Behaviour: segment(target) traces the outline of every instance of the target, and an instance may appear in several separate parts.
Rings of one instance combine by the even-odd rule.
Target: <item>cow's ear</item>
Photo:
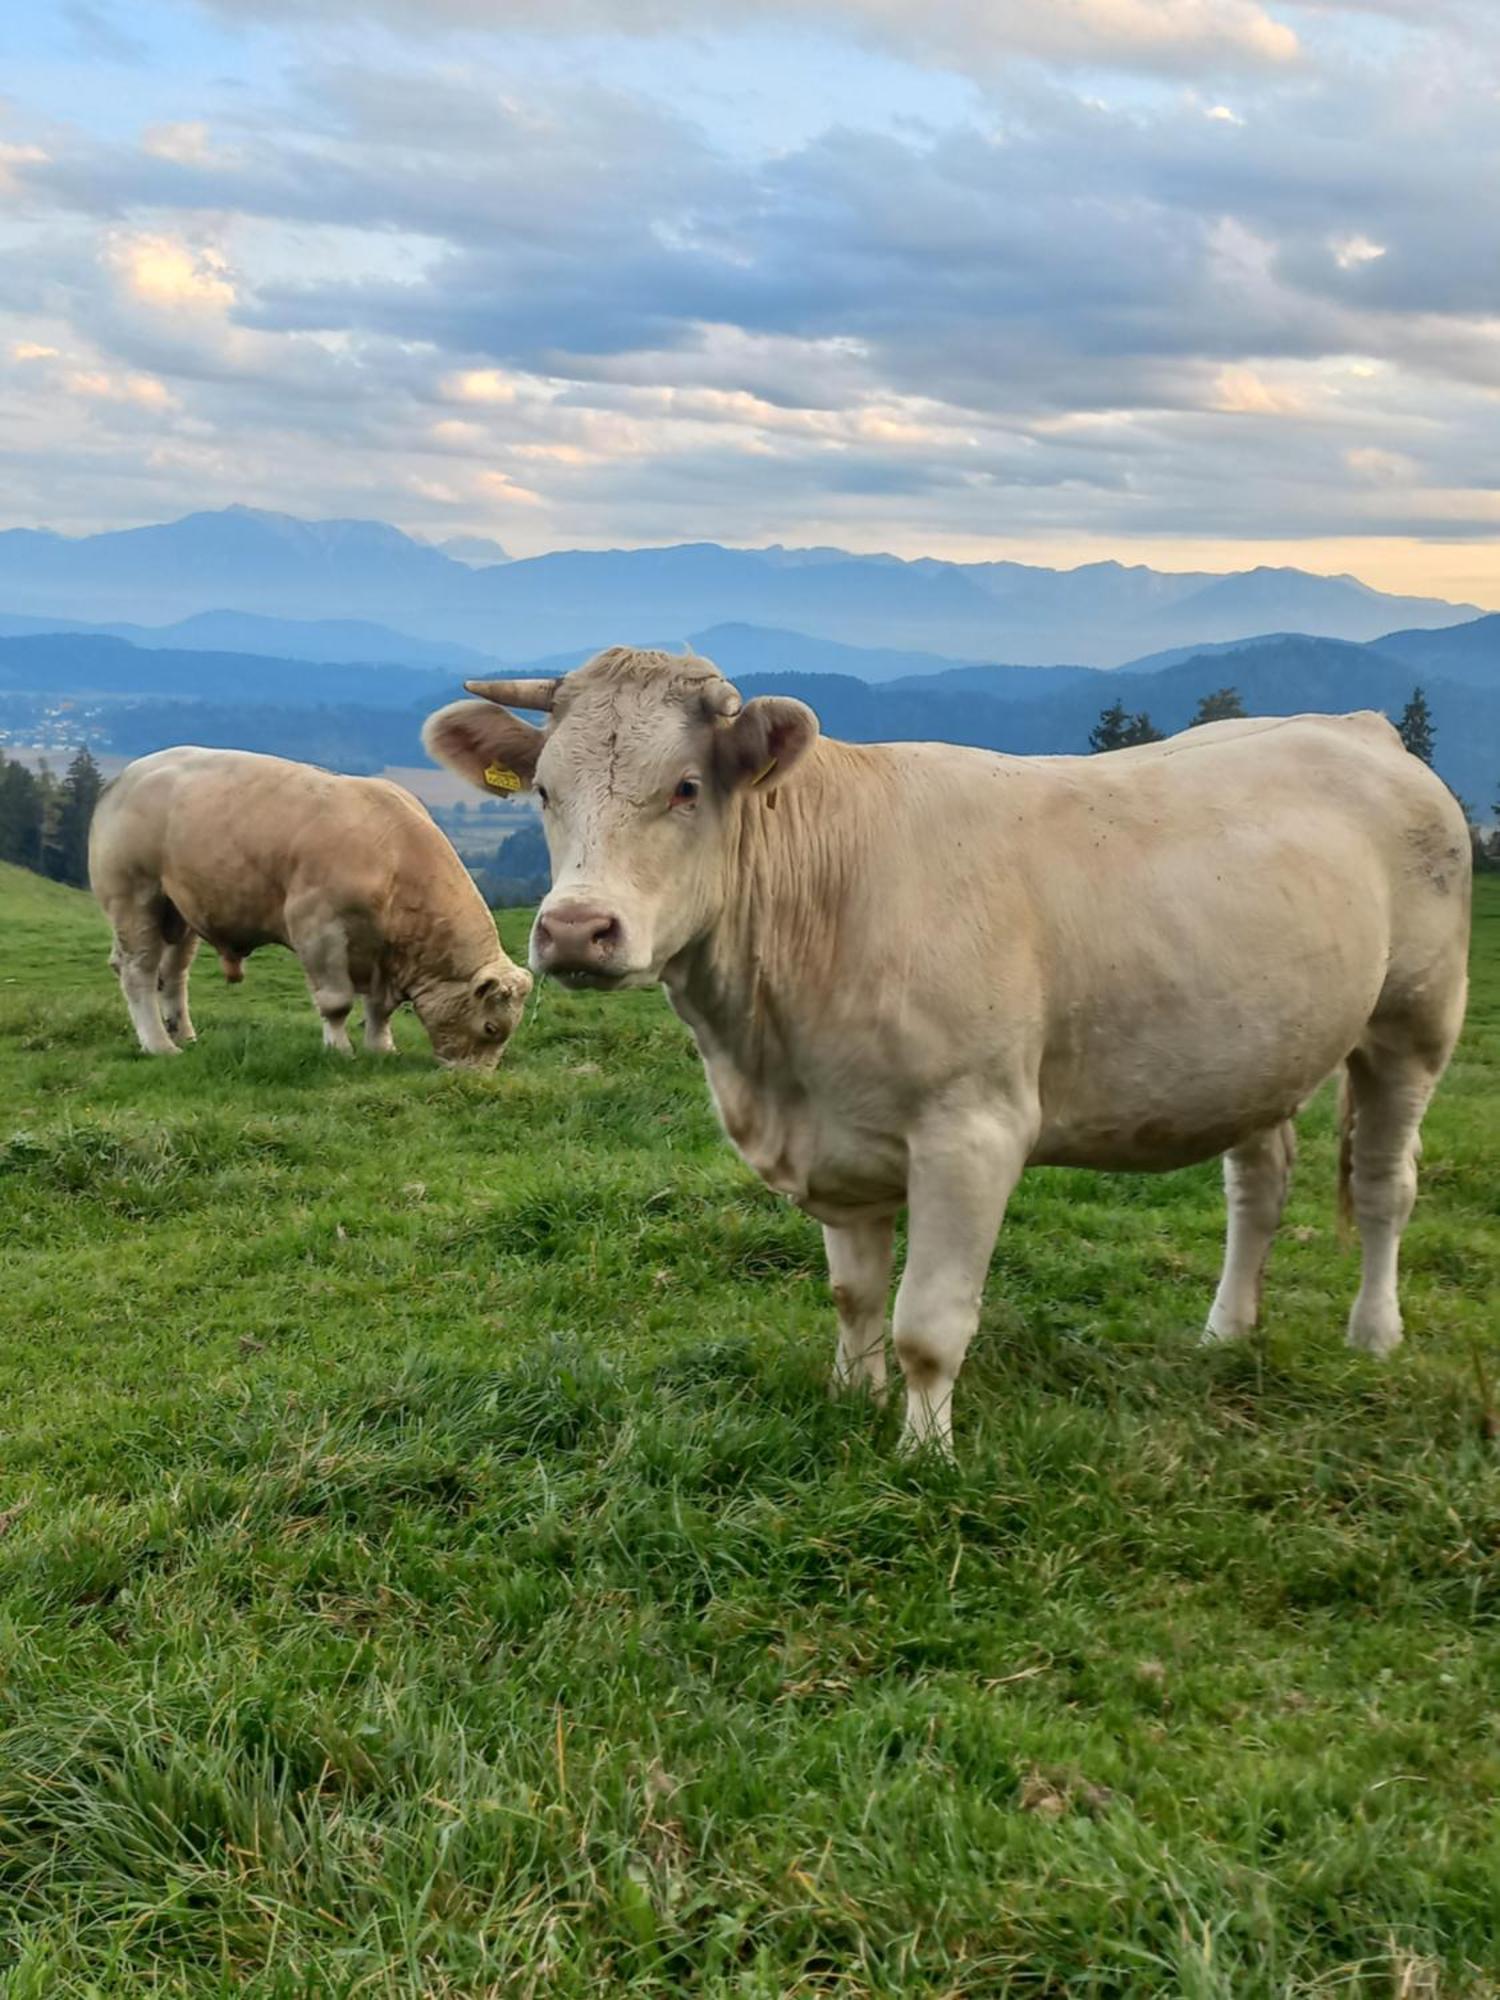
[[[721,777],[730,788],[741,785],[761,786],[769,795],[815,743],[821,730],[815,712],[799,701],[785,697],[769,696],[752,699],[729,724],[718,731],[717,752]]]
[[[428,754],[486,793],[503,797],[532,787],[538,757],[546,739],[544,732],[486,699],[455,702],[429,716],[421,735]]]

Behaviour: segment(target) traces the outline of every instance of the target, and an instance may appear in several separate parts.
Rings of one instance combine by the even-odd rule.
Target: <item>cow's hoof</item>
[[[897,1455],[908,1462],[956,1465],[956,1454],[951,1437],[934,1432],[920,1435],[909,1427],[904,1427],[897,1440],[896,1449]]]
[[[1346,1338],[1348,1347],[1378,1359],[1388,1357],[1403,1343],[1403,1331],[1399,1318],[1393,1323],[1388,1320],[1374,1320],[1367,1322],[1351,1322]]]
[[[828,1379],[828,1392],[830,1399],[837,1400],[859,1397],[869,1399],[876,1407],[883,1408],[888,1400],[888,1384],[883,1380],[877,1380],[867,1375],[843,1373],[836,1367]]]
[[[1199,1346],[1216,1346],[1243,1340],[1255,1331],[1253,1322],[1238,1323],[1226,1317],[1210,1315],[1198,1338]]]

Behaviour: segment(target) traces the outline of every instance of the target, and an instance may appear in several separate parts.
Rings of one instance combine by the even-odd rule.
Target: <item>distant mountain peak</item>
[[[467,535],[446,538],[433,544],[442,554],[471,567],[483,567],[508,563],[513,560],[507,550],[499,543],[487,537]]]
[[[160,627],[211,611],[298,621],[368,621],[418,642],[467,648],[512,660],[590,650],[602,643],[739,623],[803,633],[820,642],[967,661],[1117,665],[1125,658],[1289,630],[1359,642],[1396,629],[1447,627],[1477,614],[1477,607],[1383,594],[1350,577],[1326,577],[1272,564],[1232,573],[1166,572],[1109,558],[1064,570],[1006,560],[968,564],[781,544],[739,549],[704,540],[631,549],[563,550],[509,562],[503,548],[481,536],[457,536],[439,546],[379,520],[314,519],[240,503],[163,524],[62,539],[28,530],[0,531],[0,614]]]

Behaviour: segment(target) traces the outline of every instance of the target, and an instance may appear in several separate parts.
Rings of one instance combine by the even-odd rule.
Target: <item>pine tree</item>
[[[1190,727],[1217,721],[1244,718],[1247,713],[1238,690],[1232,686],[1225,686],[1202,697],[1189,725]]]
[[[1088,739],[1091,752],[1096,753],[1112,750],[1122,746],[1129,718],[1123,704],[1117,701],[1101,711],[1098,723],[1091,731]]]
[[[37,835],[38,859],[35,864],[38,871],[52,879],[61,879],[61,855],[59,843],[59,828],[61,805],[61,786],[48,765],[44,762],[39,765],[36,775],[37,799]]]
[[[1097,753],[1140,744],[1163,740],[1162,733],[1155,728],[1146,712],[1129,714],[1120,701],[1101,711],[1099,721],[1088,737],[1091,752]]]
[[[38,871],[42,867],[43,795],[39,778],[29,767],[16,760],[0,759],[0,859]]]
[[[1151,743],[1164,740],[1165,733],[1157,729],[1152,722],[1148,712],[1142,711],[1132,716],[1129,721],[1122,747]]]
[[[1402,741],[1408,752],[1430,765],[1434,762],[1435,732],[1430,710],[1422,687],[1417,685],[1396,726]]]
[[[74,886],[83,887],[88,884],[88,839],[90,823],[104,782],[99,767],[86,747],[80,747],[73,757],[59,791],[54,841],[55,877]]]

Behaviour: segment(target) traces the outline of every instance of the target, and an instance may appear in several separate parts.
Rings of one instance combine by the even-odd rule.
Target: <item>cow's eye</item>
[[[672,804],[676,807],[690,807],[697,802],[700,791],[699,781],[690,777],[685,777],[679,781],[673,795]]]
[[[545,787],[538,784],[534,788],[537,799],[542,807],[546,808],[550,802],[550,797]]]

